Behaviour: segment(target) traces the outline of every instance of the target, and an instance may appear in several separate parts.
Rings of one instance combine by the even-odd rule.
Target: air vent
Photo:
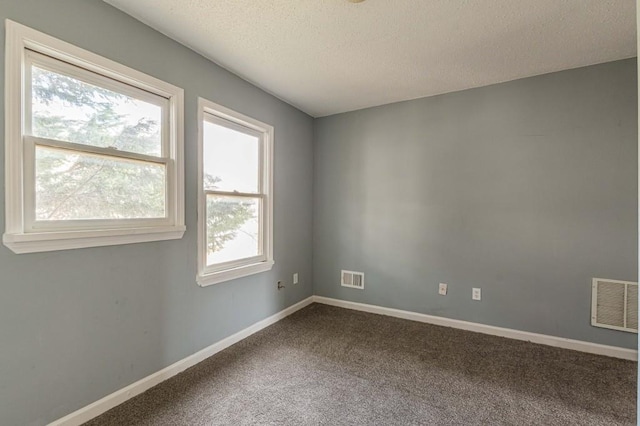
[[[341,286],[359,289],[364,289],[364,273],[351,271],[342,270],[341,275]]]
[[[592,325],[594,326],[637,333],[638,331],[638,283],[632,282],[594,278],[592,288]]]

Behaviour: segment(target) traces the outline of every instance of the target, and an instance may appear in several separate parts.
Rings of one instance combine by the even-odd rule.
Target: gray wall
[[[525,330],[633,348],[636,336],[589,327],[590,279],[593,275],[636,281],[637,247],[636,75],[633,59],[325,118],[316,121],[316,148],[313,152],[313,119],[98,0],[0,0],[0,19],[13,19],[186,89],[186,234],[182,240],[35,254],[16,255],[0,245],[0,425],[44,424],[90,403],[207,346],[312,294],[312,267],[317,294]],[[276,126],[275,197],[275,268],[270,272],[204,288],[196,286],[196,96],[202,96]],[[367,274],[364,292],[339,287],[340,268],[362,270]],[[300,272],[301,283],[278,293],[275,281],[290,282],[292,272]],[[483,302],[470,301],[471,286],[483,287]],[[450,284],[449,296],[437,297],[438,281]],[[4,151],[0,150],[0,186],[4,186]],[[314,253],[312,266],[312,208],[315,203]],[[0,101],[0,134],[4,133],[4,104]],[[0,33],[0,57],[4,57],[4,31]],[[0,196],[0,223],[4,222],[4,199]]]
[[[502,84],[347,113],[316,120],[314,146],[314,294],[510,328],[636,349],[636,335],[590,327],[591,277],[637,281],[637,79],[635,58],[520,80]],[[340,287],[340,269],[365,271],[365,291]],[[471,287],[482,287],[482,302],[471,301]],[[448,296],[437,295],[438,282],[449,284]]]
[[[314,120],[99,0],[0,0],[0,19],[9,18],[184,88],[186,97],[186,212],[187,232],[182,240],[35,254],[16,255],[0,244],[0,425],[42,424],[52,421],[152,373],[311,295],[312,141]],[[270,272],[204,288],[196,285],[196,118],[197,96],[202,96],[275,126],[275,268]],[[291,281],[291,273],[300,272],[301,284],[276,291],[276,280]],[[0,151],[0,186],[4,185],[4,149]],[[0,58],[4,58],[4,22],[0,38]],[[4,223],[4,195],[0,199],[0,223]],[[4,67],[0,65],[0,81],[4,81]],[[0,101],[0,117],[4,117],[4,104]],[[4,134],[4,122],[0,119],[0,134]]]

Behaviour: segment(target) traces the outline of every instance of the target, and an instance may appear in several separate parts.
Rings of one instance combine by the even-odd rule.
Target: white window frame
[[[205,99],[199,97],[198,102],[198,271],[196,279],[200,286],[206,286],[270,270],[274,266],[273,251],[273,174],[274,130],[272,126]],[[204,188],[204,119],[213,122],[224,120],[226,127],[241,126],[237,128],[259,137],[261,142],[260,163],[261,170],[259,191],[262,199],[262,255],[254,257],[207,266],[206,233],[206,198],[207,192]],[[224,194],[224,191],[209,191],[224,195],[234,195],[234,193]]]
[[[183,160],[184,108],[184,93],[182,89],[135,70],[12,21],[6,20],[5,93],[5,196],[6,224],[2,242],[16,254],[176,239],[181,239],[186,229],[184,219],[184,171]],[[155,219],[58,221],[35,223],[35,145],[45,147],[69,149],[84,153],[164,164],[166,168],[166,217]],[[57,72],[84,80],[103,87],[157,104],[162,103],[164,113],[162,158],[123,152],[108,148],[91,147],[80,144],[36,138],[26,133],[29,118],[26,113],[30,104],[27,94],[30,84],[30,65],[31,61]]]

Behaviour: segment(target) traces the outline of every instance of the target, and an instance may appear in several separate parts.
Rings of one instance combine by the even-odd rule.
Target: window
[[[176,87],[13,22],[7,20],[6,105],[6,230],[3,238],[4,244],[17,253],[45,251],[181,238],[185,230],[184,221],[182,147],[183,91]]]
[[[272,253],[272,175],[273,127],[208,101],[199,99],[199,174],[198,275],[197,280],[200,285],[204,286],[269,270],[274,263]]]

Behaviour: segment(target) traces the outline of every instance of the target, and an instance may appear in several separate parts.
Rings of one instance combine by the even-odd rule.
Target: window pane
[[[252,198],[207,195],[206,218],[206,252],[207,265],[253,257],[261,254],[259,217],[261,200]]]
[[[161,157],[162,151],[161,127],[162,123],[162,107],[125,95],[89,84],[71,77],[40,68],[34,65],[31,69],[32,89],[32,135],[40,137],[106,148],[111,147],[119,150]]]
[[[260,146],[258,137],[212,123],[204,120],[204,186],[206,190],[236,191],[247,193],[259,193],[259,150]]]
[[[36,220],[134,219],[139,218],[165,218],[165,165],[100,156],[53,148],[36,146]]]

